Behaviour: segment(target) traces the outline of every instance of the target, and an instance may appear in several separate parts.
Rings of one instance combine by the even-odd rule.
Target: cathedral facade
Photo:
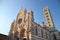
[[[45,26],[43,21],[42,24],[43,25],[37,24],[39,23],[34,22],[34,17],[32,9],[31,11],[30,9],[27,13],[27,10],[25,9],[20,11],[17,16],[15,20],[12,22],[10,31],[9,32],[9,40],[60,40],[60,32],[57,30],[56,30],[51,16],[50,11],[48,8],[44,8],[44,14],[46,22],[46,24]]]

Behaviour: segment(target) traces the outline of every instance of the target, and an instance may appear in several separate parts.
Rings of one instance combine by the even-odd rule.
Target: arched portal
[[[56,40],[57,40],[56,36],[57,35],[53,34],[53,39]]]
[[[23,40],[28,40],[25,38],[23,38]]]

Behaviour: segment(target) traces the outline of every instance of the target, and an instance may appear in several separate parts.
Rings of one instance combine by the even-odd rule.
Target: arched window
[[[25,37],[23,40],[27,40]]]
[[[36,35],[38,35],[37,25],[36,28]]]
[[[57,40],[56,37],[55,33],[54,35],[53,33],[53,39],[56,40]]]
[[[41,28],[41,34],[43,38],[43,30]]]

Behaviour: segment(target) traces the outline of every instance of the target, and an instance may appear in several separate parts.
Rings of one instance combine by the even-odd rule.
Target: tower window
[[[45,9],[44,11],[46,12],[48,10]]]
[[[48,23],[50,23],[49,21]]]
[[[46,16],[48,13],[45,13]]]
[[[45,16],[48,17],[48,16],[49,15]]]
[[[36,27],[36,35],[38,35],[37,26]]]
[[[50,23],[49,26],[51,26]]]
[[[49,19],[50,18],[46,19],[49,20]]]

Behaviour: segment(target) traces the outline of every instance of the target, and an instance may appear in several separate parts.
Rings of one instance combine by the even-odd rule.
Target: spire
[[[34,21],[33,12],[31,9],[28,11],[28,13],[30,17],[30,20],[31,18],[33,22]]]
[[[23,10],[25,14],[27,12],[26,8]]]
[[[44,22],[42,22],[41,26],[44,27]]]

